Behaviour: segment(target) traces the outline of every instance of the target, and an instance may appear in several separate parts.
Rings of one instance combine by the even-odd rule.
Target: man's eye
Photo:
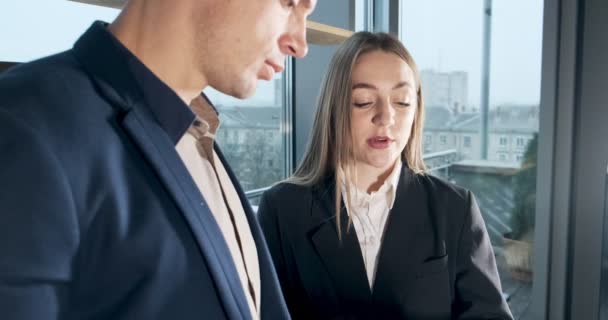
[[[284,1],[286,7],[291,8],[295,6],[295,0],[288,0]]]

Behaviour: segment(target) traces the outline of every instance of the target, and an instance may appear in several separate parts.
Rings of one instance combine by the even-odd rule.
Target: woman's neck
[[[365,190],[368,194],[377,191],[385,182],[392,172],[398,160],[391,165],[386,168],[378,168],[365,164],[360,163],[356,163],[356,178],[354,182],[355,186],[360,190]]]

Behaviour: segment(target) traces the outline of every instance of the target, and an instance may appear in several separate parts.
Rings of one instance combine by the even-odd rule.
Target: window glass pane
[[[424,1],[404,0],[402,4],[400,37],[417,62],[420,69],[426,107],[425,141],[424,146],[425,158],[433,173],[471,190],[476,196],[494,247],[504,291],[516,319],[525,319],[530,304],[532,287],[532,271],[535,210],[537,137],[539,121],[540,82],[543,6],[542,0],[485,1],[481,0],[462,1],[430,0]],[[483,138],[482,125],[484,117],[482,101],[484,72],[483,57],[489,58],[487,73],[488,89],[487,135]],[[488,14],[490,42],[484,43],[484,13]],[[483,155],[482,141],[486,141],[487,155]]]
[[[77,38],[88,28],[93,21],[98,20],[109,22],[113,21],[119,12],[117,9],[108,8],[64,0],[20,0],[16,1],[3,1],[0,11],[0,38],[2,42],[0,49],[0,61],[23,62],[66,50],[72,47]]]
[[[284,122],[285,102],[284,73],[276,75],[272,81],[260,81],[255,95],[249,99],[241,100],[222,94],[211,88],[205,89],[206,94],[219,111],[221,123],[220,128],[217,134],[217,139],[222,151],[246,192],[267,187],[280,180],[286,178],[286,169],[287,149],[285,143],[286,127]],[[257,196],[250,197],[253,203],[257,203]]]
[[[371,6],[372,8],[371,0],[358,0],[354,1],[354,5],[355,15],[354,19],[355,23],[354,26],[354,31],[365,31],[371,29],[371,18],[372,20],[371,11]]]
[[[286,160],[288,156],[286,141],[287,124],[282,120],[286,118],[284,72],[268,82],[260,81],[255,96],[245,100],[236,99],[222,94],[210,88],[205,91],[220,113],[221,125],[217,136],[217,140],[232,168],[246,191],[266,187],[286,177]],[[0,61],[24,62],[66,50],[72,47],[77,38],[96,20],[109,22],[114,21],[120,10],[65,0],[20,0],[4,2],[0,11],[0,37],[3,41],[0,51]],[[257,196],[249,197],[255,204]]]

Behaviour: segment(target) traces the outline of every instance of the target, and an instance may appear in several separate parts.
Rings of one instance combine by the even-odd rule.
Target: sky
[[[433,69],[437,71],[466,71],[469,75],[469,104],[479,105],[481,81],[482,21],[483,0],[426,0],[422,1],[402,0],[402,40],[411,52],[420,69]],[[537,104],[540,96],[540,85],[542,13],[543,0],[493,0],[490,101],[492,105],[507,103]],[[70,48],[83,31],[95,20],[111,21],[117,16],[118,10],[60,0],[1,0],[2,4],[0,14],[0,61],[24,62]],[[226,97],[212,90],[205,90],[215,103],[242,105],[268,105],[274,102],[274,83],[261,81],[255,96],[244,102]]]
[[[2,3],[0,13],[0,37],[2,45],[0,49],[0,61],[23,62],[31,60],[71,48],[80,35],[96,20],[110,22],[114,20],[118,13],[117,9],[108,8],[65,0],[0,0]],[[260,81],[255,96],[247,100],[239,100],[222,94],[210,88],[206,89],[205,92],[215,104],[231,105],[268,106],[274,104],[274,82]],[[281,77],[280,73],[275,78]]]
[[[466,71],[469,76],[469,103],[478,106],[480,98],[482,58],[483,12],[484,0],[426,0],[422,1],[404,0],[401,24],[401,39],[413,56],[420,69],[433,69],[437,71]],[[510,103],[529,104],[538,104],[540,97],[540,88],[543,0],[493,0],[492,3],[490,85],[490,105]]]

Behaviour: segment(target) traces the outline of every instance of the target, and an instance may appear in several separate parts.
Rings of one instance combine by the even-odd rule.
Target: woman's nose
[[[384,126],[389,126],[393,125],[395,121],[394,116],[395,118],[395,112],[394,108],[390,102],[391,101],[385,101],[377,105],[377,112],[374,118],[377,125]]]

